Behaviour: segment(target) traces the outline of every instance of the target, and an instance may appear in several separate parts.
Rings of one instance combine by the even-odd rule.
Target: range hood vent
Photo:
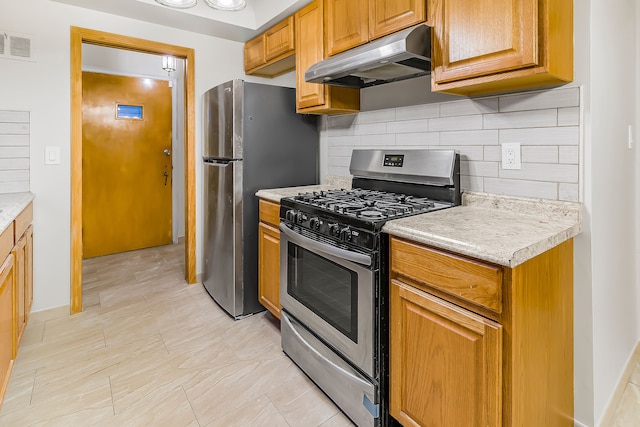
[[[362,88],[426,75],[431,73],[431,60],[430,27],[424,24],[420,24],[344,52],[317,63],[310,67],[305,73],[305,81],[310,82],[349,87]]]

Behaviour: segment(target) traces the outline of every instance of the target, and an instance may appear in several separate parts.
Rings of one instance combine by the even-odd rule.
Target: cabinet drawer
[[[391,270],[393,275],[400,275],[422,284],[462,299],[485,307],[497,313],[502,313],[502,292],[503,272],[502,267],[460,257],[431,249],[408,242],[391,238]]]
[[[33,217],[33,204],[29,202],[29,204],[17,217],[14,222],[14,243],[22,236],[28,227],[32,223]]]
[[[270,224],[278,229],[280,220],[279,217],[279,212],[280,208],[279,204],[274,203],[266,200],[261,199],[259,202],[259,215],[260,221]]]
[[[12,249],[14,245],[14,231],[12,226],[9,226],[5,231],[0,234],[0,260],[5,259]]]

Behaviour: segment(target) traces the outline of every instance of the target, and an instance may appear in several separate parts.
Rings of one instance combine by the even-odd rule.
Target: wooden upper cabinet
[[[294,20],[292,15],[272,27],[258,36],[246,42],[244,46],[244,66],[246,74],[267,77],[273,77],[295,69],[295,61],[293,56],[295,52],[294,43]]]
[[[369,35],[370,39],[378,38],[425,21],[427,17],[426,0],[369,0]]]
[[[244,46],[244,68],[248,75],[252,70],[265,64],[266,62],[265,52],[264,35],[261,35],[257,37],[246,42]]]
[[[398,31],[426,20],[426,0],[325,0],[325,32],[327,55],[331,56],[365,43],[369,41]]]
[[[312,83],[307,83],[304,78],[304,74],[309,67],[325,58],[323,25],[324,19],[322,0],[315,0],[295,13],[296,76],[297,113],[324,114],[358,112],[360,106],[359,89],[346,88]]]
[[[293,53],[295,51],[294,44],[294,20],[293,15],[274,26],[265,32],[265,59],[268,61],[275,59],[282,55]]]
[[[325,25],[325,33],[327,56],[331,56],[367,42],[369,41],[368,14],[369,4],[369,0],[324,0],[325,9],[324,13]]]
[[[433,21],[432,56],[433,61],[432,90],[467,95],[522,89],[531,87],[563,83],[573,80],[573,0],[496,0],[489,2],[479,2],[475,0],[431,0]]]

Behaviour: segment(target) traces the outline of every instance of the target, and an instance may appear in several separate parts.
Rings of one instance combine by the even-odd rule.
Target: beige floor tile
[[[85,304],[83,313],[70,316],[68,306],[33,314],[24,335],[0,416],[0,426],[172,426],[309,426],[348,426],[340,412],[284,354],[280,347],[279,325],[272,316],[262,313],[235,322],[210,297],[202,285],[187,285],[184,280],[183,245],[174,245],[90,259],[83,262]]]
[[[301,375],[272,391],[267,394],[278,410],[292,427],[318,426],[334,417],[339,411],[329,398],[324,395],[306,376]]]
[[[614,427],[637,427],[640,423],[640,387],[630,382],[625,389],[623,395],[616,412],[615,422]]]
[[[339,412],[331,418],[320,425],[319,427],[351,427],[356,426],[349,419],[348,417],[341,412]]]
[[[278,411],[270,400],[266,396],[262,396],[246,404],[224,416],[211,422],[205,427],[290,427],[287,422]]]

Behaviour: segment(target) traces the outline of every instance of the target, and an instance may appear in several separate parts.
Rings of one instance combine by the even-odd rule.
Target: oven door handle
[[[299,245],[330,255],[348,260],[360,264],[367,266],[371,266],[372,262],[372,256],[350,251],[325,244],[294,232],[285,225],[281,223],[280,226],[280,231],[286,235],[290,241]]]

